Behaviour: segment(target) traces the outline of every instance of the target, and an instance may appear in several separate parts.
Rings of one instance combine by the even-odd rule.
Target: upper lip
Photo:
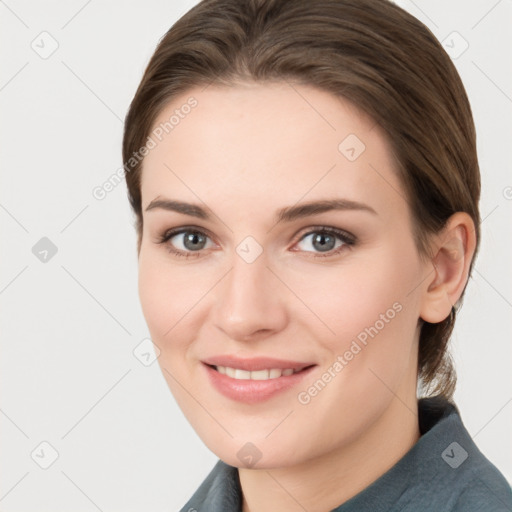
[[[316,364],[311,362],[302,362],[266,357],[243,358],[239,358],[232,355],[218,355],[203,360],[204,363],[209,365],[229,367],[249,371],[255,371],[267,369],[291,369],[298,371],[314,364]]]

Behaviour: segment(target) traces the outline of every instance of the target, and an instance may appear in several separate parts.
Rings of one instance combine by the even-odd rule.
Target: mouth
[[[316,365],[313,364],[298,368],[271,368],[251,371],[227,366],[217,365],[206,365],[221,374],[237,380],[252,380],[263,381],[276,379],[292,375],[303,371]]]
[[[262,361],[255,364],[253,359],[251,365],[259,368],[250,370],[233,366],[227,366],[203,362],[202,366],[205,370],[212,388],[230,400],[247,404],[254,404],[266,401],[280,393],[298,386],[318,365],[314,364],[285,364],[283,368],[275,368],[271,364],[266,367],[262,367]]]

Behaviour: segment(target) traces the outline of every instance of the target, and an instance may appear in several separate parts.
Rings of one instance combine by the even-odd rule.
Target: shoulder
[[[444,495],[448,505],[447,509],[453,512],[512,512],[512,489],[510,484],[499,470],[480,450],[462,422],[458,408],[453,404],[445,403],[444,412],[431,431],[439,435],[437,442],[432,443],[441,453],[437,472],[439,486],[444,488],[439,494]],[[431,405],[436,403],[432,400]]]
[[[478,462],[471,467],[467,475],[464,486],[459,490],[457,500],[454,505],[453,512],[475,512],[479,511],[492,512],[512,512],[512,489],[509,483],[498,469],[488,460],[483,456]]]
[[[431,510],[447,512],[512,512],[512,492],[511,485],[493,463],[481,452],[464,425],[457,406],[437,396],[419,401],[419,416],[422,435],[417,443],[397,466],[403,468],[398,476],[405,479],[405,488],[397,502],[401,511]]]

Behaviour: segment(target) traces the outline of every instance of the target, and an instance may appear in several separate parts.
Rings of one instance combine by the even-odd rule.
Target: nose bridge
[[[240,244],[233,255],[231,269],[220,288],[216,294],[217,303],[215,307],[216,312],[215,319],[217,326],[232,338],[246,339],[256,332],[264,330],[274,330],[282,327],[285,317],[284,305],[281,301],[275,276],[267,267],[268,261],[262,247],[257,247],[253,241],[248,240]]]
[[[237,253],[233,255],[231,271],[227,277],[227,281],[223,290],[223,294],[222,301],[227,303],[231,309],[242,312],[245,307],[250,305],[253,308],[261,308],[265,298],[269,296],[271,284],[269,280],[271,273],[267,267],[268,262],[266,256],[262,253],[256,257],[249,251],[241,255],[237,247]]]

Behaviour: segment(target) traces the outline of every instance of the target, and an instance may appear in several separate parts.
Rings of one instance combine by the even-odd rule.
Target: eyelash
[[[312,228],[307,232],[302,235],[296,243],[298,243],[311,234],[322,234],[333,235],[342,241],[344,245],[332,250],[326,254],[318,253],[313,257],[327,258],[337,255],[348,246],[354,246],[357,241],[356,237],[345,231],[336,228],[323,226],[317,226]],[[170,239],[179,234],[188,233],[193,233],[203,235],[209,238],[207,234],[200,230],[194,227],[185,227],[167,231],[160,235],[156,243],[161,244],[166,244]],[[167,250],[172,254],[179,257],[189,258],[200,257],[202,251],[194,251],[184,252],[173,248],[171,244],[168,244]]]

